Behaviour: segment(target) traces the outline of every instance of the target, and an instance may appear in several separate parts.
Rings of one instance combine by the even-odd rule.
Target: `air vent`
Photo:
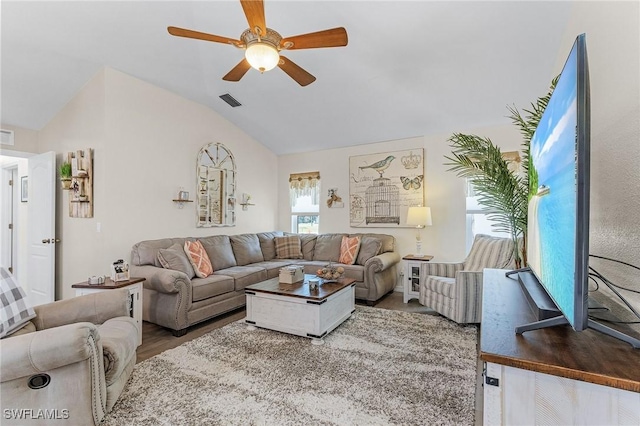
[[[0,143],[4,145],[14,145],[14,132],[10,130],[0,129]]]
[[[220,95],[220,98],[223,100],[232,107],[234,107],[234,108],[242,105],[242,104],[229,94],[227,93],[228,94]]]

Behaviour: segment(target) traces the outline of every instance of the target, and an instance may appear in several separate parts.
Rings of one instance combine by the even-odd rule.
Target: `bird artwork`
[[[360,171],[361,170],[370,168],[375,170],[376,171],[380,174],[380,178],[382,178],[384,170],[385,170],[389,167],[391,163],[391,162],[396,158],[392,155],[387,156],[384,160],[378,161],[374,163],[367,166],[359,166]]]

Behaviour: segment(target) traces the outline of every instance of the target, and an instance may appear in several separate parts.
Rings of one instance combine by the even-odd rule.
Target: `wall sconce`
[[[248,206],[252,206],[256,205],[250,202],[251,198],[251,195],[246,193],[243,193],[242,196],[242,202],[239,204],[242,206],[242,210],[245,211],[249,210],[248,209]]]
[[[429,207],[415,206],[417,207],[409,207],[407,215],[407,225],[414,226],[418,229],[416,236],[416,248],[417,252],[415,257],[421,257],[425,256],[421,253],[422,245],[421,236],[419,230],[427,226],[431,226],[432,222],[431,211]]]

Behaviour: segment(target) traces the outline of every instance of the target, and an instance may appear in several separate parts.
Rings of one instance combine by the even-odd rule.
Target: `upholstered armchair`
[[[129,291],[121,289],[87,295],[35,307],[35,317],[24,326],[0,341],[0,387],[3,424],[50,424],[63,419],[61,424],[88,425],[97,425],[112,408],[122,391],[135,366],[138,335],[135,321],[129,317]]]
[[[440,263],[422,262],[420,278],[419,302],[423,305],[432,308],[442,315],[458,323],[481,323],[483,268],[511,269],[515,268],[513,241],[507,238],[498,238],[480,234],[475,237],[474,242],[465,261],[457,263]]]

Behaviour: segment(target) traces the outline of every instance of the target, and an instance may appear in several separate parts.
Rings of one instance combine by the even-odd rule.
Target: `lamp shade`
[[[406,221],[407,225],[420,227],[432,225],[431,211],[429,207],[409,207]]]
[[[268,71],[274,68],[279,63],[279,54],[277,49],[269,43],[260,42],[256,42],[251,44],[246,48],[245,57],[251,66],[261,72]]]

